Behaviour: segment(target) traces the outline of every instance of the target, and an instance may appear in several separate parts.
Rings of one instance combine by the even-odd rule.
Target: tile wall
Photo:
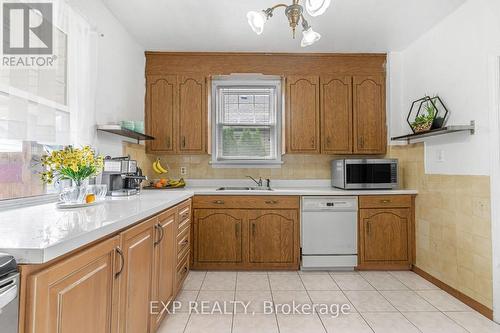
[[[416,189],[419,191],[416,201],[416,220],[417,266],[437,278],[486,306],[492,309],[492,251],[490,205],[490,178],[486,176],[440,175],[429,175],[424,173],[424,147],[422,143],[405,146],[391,146],[389,156],[399,159],[402,175],[402,183],[404,188]]]

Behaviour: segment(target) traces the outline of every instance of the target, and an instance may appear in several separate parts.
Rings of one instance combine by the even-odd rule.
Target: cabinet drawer
[[[176,289],[180,289],[181,286],[187,275],[189,271],[189,251],[183,258],[180,262],[177,267],[176,278]]]
[[[382,195],[378,196],[359,196],[359,209],[366,208],[386,208],[384,207],[393,208],[404,208],[411,207],[411,202],[412,200],[410,195]]]
[[[193,203],[194,208],[211,208],[215,209],[220,208],[249,209],[299,209],[300,205],[300,200],[298,196],[241,196],[219,195],[217,196],[195,196]]]
[[[177,251],[177,255],[178,259],[181,259],[184,255],[186,251],[190,248],[190,230],[191,229],[187,228],[177,236],[177,246],[176,244]]]
[[[183,229],[186,225],[185,224],[186,220],[190,221],[191,217],[191,200],[181,203],[178,207],[178,223],[179,229]]]

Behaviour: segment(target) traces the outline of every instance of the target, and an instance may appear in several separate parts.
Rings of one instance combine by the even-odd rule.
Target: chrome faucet
[[[257,184],[259,188],[263,188],[264,186],[262,177],[259,177],[259,180],[257,180],[251,176],[247,175],[246,177],[250,178],[252,180]],[[267,178],[265,187],[266,188],[270,190],[271,188],[270,186],[271,180]]]
[[[249,178],[252,180],[260,187],[264,186],[263,185],[263,181],[261,177],[260,176],[258,182],[256,179],[249,175],[245,176]]]

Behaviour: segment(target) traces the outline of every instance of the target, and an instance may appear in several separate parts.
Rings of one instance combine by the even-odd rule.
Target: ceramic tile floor
[[[437,287],[412,272],[213,272],[191,271],[177,299],[182,305],[181,309],[167,317],[159,329],[158,333],[359,333],[411,333],[415,332],[432,333],[481,333],[500,332],[500,326],[489,320]],[[294,301],[300,304],[349,304],[352,308],[348,312],[337,317],[317,311],[310,314],[288,314],[284,311],[268,314],[264,312],[264,302],[272,301],[276,304],[290,304]],[[226,313],[204,314],[189,311],[189,301],[205,301],[211,310],[218,301],[221,306],[227,301]],[[243,305],[232,305],[231,301],[251,302],[245,315]]]

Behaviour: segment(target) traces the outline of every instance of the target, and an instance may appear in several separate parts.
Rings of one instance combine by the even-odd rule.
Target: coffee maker
[[[112,158],[107,156],[104,161],[104,166],[102,176],[102,183],[107,185],[108,188],[107,195],[114,197],[121,196],[130,196],[138,194],[140,190],[140,185],[143,180],[147,180],[147,177],[142,175],[142,170],[137,167],[137,160],[130,160],[130,156]]]

